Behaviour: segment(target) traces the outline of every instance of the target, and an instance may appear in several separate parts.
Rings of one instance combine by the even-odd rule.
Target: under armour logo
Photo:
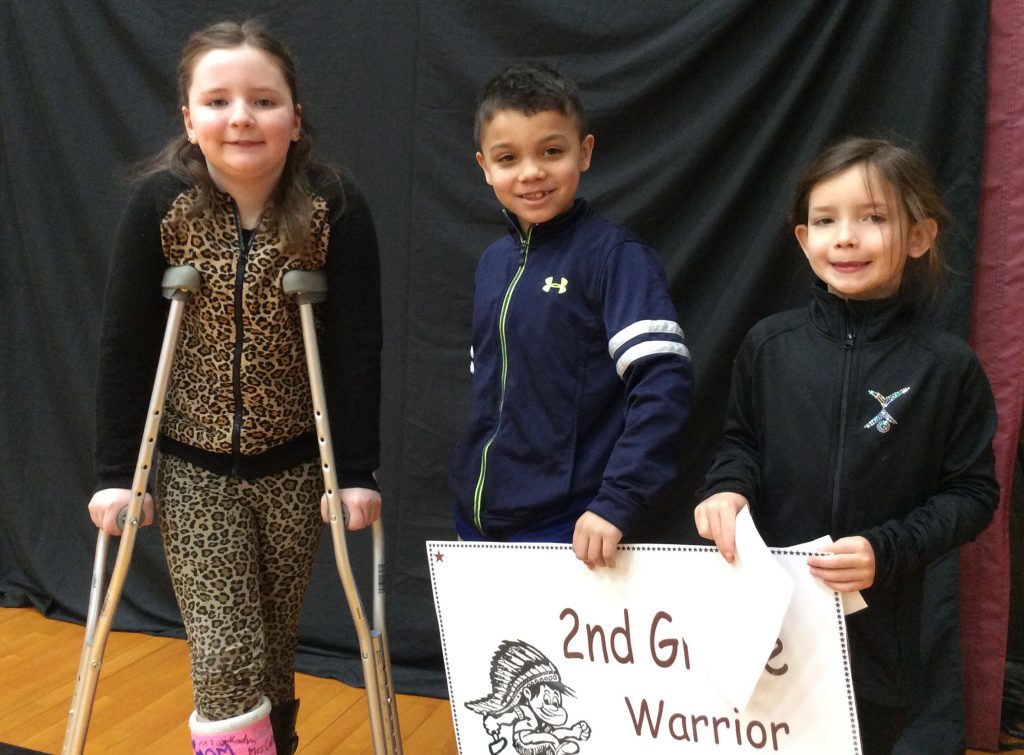
[[[552,275],[545,278],[545,284],[542,288],[543,292],[548,292],[555,288],[560,295],[566,293],[568,280],[562,276],[559,283],[555,283]]]
[[[896,419],[887,411],[887,407],[894,401],[905,394],[910,390],[909,385],[887,396],[885,396],[875,391],[871,390],[867,391],[880,403],[882,410],[863,426],[867,429],[875,427],[879,433],[886,433],[890,431],[893,425],[897,423]]]

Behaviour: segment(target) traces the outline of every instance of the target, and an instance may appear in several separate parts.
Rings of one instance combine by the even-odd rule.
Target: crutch
[[[366,617],[348,556],[345,531],[347,516],[337,494],[338,484],[312,307],[314,303],[325,300],[327,293],[326,275],[321,271],[292,270],[283,275],[282,286],[285,295],[293,296],[298,305],[309,378],[334,550],[338,571],[358,635],[374,745],[375,755],[401,755],[402,748],[389,652],[384,621],[384,547],[383,524],[380,518],[372,524],[373,548],[373,564],[375,584],[372,628]]]
[[[162,280],[163,295],[171,301],[170,308],[147,417],[132,484],[130,504],[120,511],[117,520],[122,532],[114,567],[101,608],[100,603],[110,536],[101,530],[98,535],[92,578],[85,639],[80,658],[62,750],[65,755],[78,755],[83,751],[105,646],[128,569],[140,520],[171,368],[185,305],[200,287],[202,277],[192,266],[179,266],[167,269]]]

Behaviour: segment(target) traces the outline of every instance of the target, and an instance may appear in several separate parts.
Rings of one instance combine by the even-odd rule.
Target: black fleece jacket
[[[875,583],[864,594],[870,608],[848,618],[856,693],[881,704],[903,706],[917,659],[922,581],[925,566],[938,556],[975,538],[989,524],[999,499],[991,444],[997,418],[989,384],[973,352],[963,341],[920,320],[909,302],[901,298],[862,302],[839,299],[817,284],[809,307],[772,316],[757,324],[746,337],[735,363],[723,440],[706,477],[706,495],[727,491],[744,494],[759,532],[769,546],[788,546],[829,534],[835,539],[860,534],[873,546],[876,563]]]

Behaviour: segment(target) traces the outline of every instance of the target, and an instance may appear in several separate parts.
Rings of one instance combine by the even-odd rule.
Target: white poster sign
[[[807,551],[770,550],[792,584],[788,608],[752,692],[744,691],[745,706],[696,653],[688,634],[703,637],[699,646],[708,659],[728,656],[728,647],[714,647],[716,635],[725,643],[738,643],[737,616],[749,624],[751,638],[759,635],[759,606],[716,605],[716,581],[735,577],[714,548],[666,545],[620,546],[616,568],[591,571],[575,559],[568,545],[479,543],[430,541],[427,549],[458,748],[462,755],[657,753],[860,753],[841,599],[808,574]],[[714,632],[725,616],[731,625]],[[735,589],[724,589],[717,595],[736,595]]]

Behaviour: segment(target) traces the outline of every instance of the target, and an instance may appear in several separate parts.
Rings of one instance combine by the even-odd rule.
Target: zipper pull
[[[854,313],[852,312],[848,301],[845,301],[840,317],[840,325],[846,333],[843,349],[848,351],[853,349],[855,341],[858,324],[855,320]]]
[[[520,233],[520,242],[519,265],[521,267],[525,265],[527,255],[530,243],[530,239],[532,232],[532,225],[530,228],[525,237]]]

